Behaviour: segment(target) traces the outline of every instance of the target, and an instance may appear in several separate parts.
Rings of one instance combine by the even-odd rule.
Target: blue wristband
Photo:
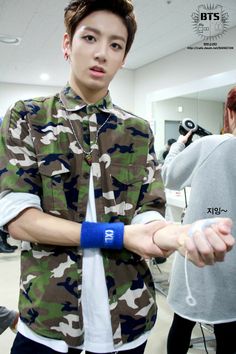
[[[81,230],[80,243],[81,248],[100,248],[121,249],[123,246],[124,228],[124,224],[120,222],[112,223],[103,223],[87,222],[83,222]]]

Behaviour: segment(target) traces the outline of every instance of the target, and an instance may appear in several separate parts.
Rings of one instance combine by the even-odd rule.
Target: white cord
[[[193,296],[190,288],[188,276],[187,266],[188,258],[187,259],[188,254],[186,251],[185,256],[185,261],[184,268],[185,274],[185,278],[187,290],[188,295],[187,295],[185,299],[186,299],[187,304],[190,306],[196,306],[197,303],[195,298]]]
[[[190,237],[197,231],[201,232],[202,233],[206,228],[211,226],[216,223],[219,222],[219,218],[213,218],[209,219],[206,219],[200,220],[194,223],[188,232]],[[196,306],[197,302],[195,298],[193,296],[190,288],[189,281],[187,265],[188,259],[188,253],[186,250],[185,257],[184,267],[186,286],[187,290],[186,303],[190,306]]]

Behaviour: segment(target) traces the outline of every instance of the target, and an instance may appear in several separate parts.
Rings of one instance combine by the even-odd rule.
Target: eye
[[[87,36],[83,36],[82,38],[89,43],[92,43],[96,41],[96,38],[94,36],[90,35],[85,35]]]
[[[114,48],[116,50],[122,50],[123,48],[123,46],[118,43],[115,42],[111,44],[112,48]]]

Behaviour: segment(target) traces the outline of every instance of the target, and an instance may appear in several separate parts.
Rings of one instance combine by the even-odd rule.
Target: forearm
[[[47,214],[35,208],[28,208],[19,214],[16,218],[9,222],[7,226],[9,232],[13,238],[34,243],[55,245],[64,246],[80,246],[81,224],[76,222],[70,221]],[[151,235],[155,232],[148,225],[140,224],[138,225],[129,225],[124,227],[124,234],[123,247],[142,256],[145,254],[149,257],[150,250],[146,246],[150,243],[154,249],[153,253],[153,255],[162,255],[162,251],[153,245]]]
[[[34,243],[55,245],[64,246],[79,246],[80,244],[81,226],[82,224],[56,217],[45,213],[35,208],[27,208],[7,225],[9,232],[13,238]],[[150,257],[150,255],[163,255],[161,250],[158,249],[152,242],[152,235],[155,229],[143,224],[136,225],[129,225],[124,227],[124,240],[123,247],[140,255]]]
[[[33,208],[28,208],[19,214],[16,218],[9,222],[7,226],[10,234],[15,239],[27,241],[35,243],[66,246],[77,246],[80,244],[80,240],[81,224],[71,221],[56,217],[45,213],[37,209]]]
[[[214,226],[202,231],[204,238],[196,231],[190,238],[189,233],[190,225],[176,225],[172,224],[168,225],[165,221],[157,221],[146,224],[127,225],[124,229],[124,236],[123,241],[119,242],[118,247],[113,247],[119,249],[123,247],[145,258],[160,256],[167,256],[176,250],[180,251],[184,256],[187,252],[189,257],[196,265],[201,266],[205,264],[213,264],[215,260],[222,261],[226,252],[231,249],[234,243],[234,239],[231,234],[232,222],[228,219],[220,218]],[[56,217],[45,213],[35,208],[27,208],[14,219],[8,223],[8,229],[13,238],[28,241],[34,243],[64,246],[79,246],[81,237],[81,224]],[[103,241],[106,236],[106,231],[104,228],[102,233],[96,231],[96,223],[94,223],[94,230],[98,239],[102,239],[94,247],[104,248],[104,243]],[[82,240],[84,240],[84,236],[89,237],[89,248],[93,247],[93,231],[86,234],[82,232]],[[108,230],[110,235],[111,228],[110,223]],[[107,248],[114,248],[109,246]]]

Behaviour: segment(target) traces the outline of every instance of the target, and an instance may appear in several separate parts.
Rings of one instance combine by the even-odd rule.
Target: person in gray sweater
[[[3,306],[0,306],[0,335],[9,327],[14,331],[16,330],[16,326],[18,321],[18,316],[19,318],[18,312],[9,309]]]
[[[183,220],[184,224],[191,223],[198,219],[220,217],[231,217],[234,223],[232,235],[236,236],[236,113],[236,86],[228,94],[225,107],[224,132],[229,134],[209,136],[196,140],[185,149],[185,144],[191,133],[179,137],[178,141],[173,144],[162,168],[162,176],[166,188],[177,190],[190,186],[191,190],[188,206]],[[219,262],[210,267],[198,268],[192,265],[180,255],[176,254],[172,269],[168,297],[168,302],[174,312],[174,316],[167,340],[167,354],[184,354],[188,352],[192,330],[196,322],[213,324],[216,340],[216,354],[231,354],[236,353],[236,247],[226,255],[224,263]]]

